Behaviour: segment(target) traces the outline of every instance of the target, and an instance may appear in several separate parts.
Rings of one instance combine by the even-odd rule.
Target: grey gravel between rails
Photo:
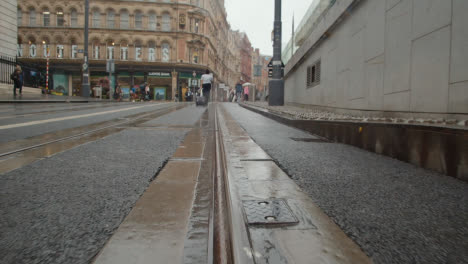
[[[240,107],[236,104],[227,103],[223,105],[257,143],[270,155],[315,202],[328,215],[370,256],[375,263],[468,263],[468,184],[450,177],[416,167],[410,164],[362,150],[348,145],[332,143],[313,143],[295,142],[289,137],[312,137],[310,134],[284,125]]]
[[[31,164],[0,176],[0,263],[89,263],[104,245],[131,209],[165,161],[173,154],[188,130],[125,130],[97,141],[88,143]],[[202,115],[198,112],[192,112],[186,119],[193,123]],[[188,116],[186,112],[178,115]]]

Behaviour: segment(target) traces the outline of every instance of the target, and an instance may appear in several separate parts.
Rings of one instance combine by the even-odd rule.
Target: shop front
[[[198,86],[199,88],[200,84],[201,74],[197,73],[196,72],[194,77],[194,72],[180,72],[178,73],[179,79],[179,100],[182,101],[186,101],[194,98],[189,96],[188,90],[192,91],[192,95]]]
[[[170,100],[172,97],[172,76],[170,72],[149,72],[147,78],[147,82],[150,87],[150,97],[154,100],[159,101]]]

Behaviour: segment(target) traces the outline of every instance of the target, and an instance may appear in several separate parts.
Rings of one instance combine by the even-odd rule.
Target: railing
[[[14,72],[17,61],[15,57],[13,57],[1,55],[0,58],[0,83],[9,84],[13,84],[13,80],[11,80],[10,75]]]

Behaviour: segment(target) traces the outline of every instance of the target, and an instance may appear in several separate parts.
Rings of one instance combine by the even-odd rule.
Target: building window
[[[194,29],[194,33],[199,33],[199,26],[200,22],[199,19],[195,19]]]
[[[42,14],[43,16],[43,26],[47,27],[50,26],[50,11],[49,13],[48,9],[45,9]]]
[[[129,15],[128,11],[125,10],[121,12],[120,17],[120,28],[123,29],[128,29],[129,27]]]
[[[156,50],[155,43],[151,41],[148,45],[148,61],[155,61],[156,59]]]
[[[99,59],[100,57],[100,49],[99,44],[94,44],[93,47],[93,58],[95,59]]]
[[[71,12],[70,23],[71,27],[77,27],[78,25],[78,18],[77,11],[74,9],[72,9]]]
[[[99,10],[94,10],[92,14],[92,27],[95,28],[99,28],[100,26],[100,14]]]
[[[20,26],[22,25],[22,11],[19,7],[17,10],[17,25]]]
[[[127,60],[128,58],[128,45],[124,44],[126,45],[121,45],[120,52],[120,59],[123,60]]]
[[[143,54],[142,53],[142,46],[140,42],[138,40],[135,44],[134,48],[135,50],[135,60],[138,61],[142,61]]]
[[[64,53],[64,46],[62,45],[58,45],[56,46],[57,48],[57,52],[56,50],[57,58],[63,58],[64,56],[63,57]]]
[[[321,62],[320,60],[314,63],[314,64],[307,67],[307,87],[313,87],[320,84],[321,72]]]
[[[169,14],[168,13],[164,13],[166,14],[163,14],[162,19],[162,31],[170,31],[171,29],[171,21],[170,21],[171,19]]]
[[[170,47],[168,43],[163,43],[161,47],[161,60],[164,62],[169,62],[170,60]]]
[[[29,25],[32,26],[36,26],[36,13],[34,9],[30,9],[29,12]]]
[[[143,27],[143,16],[141,12],[139,11],[138,10],[135,14],[135,28],[138,29],[142,29]]]
[[[78,50],[78,46],[76,44],[72,44],[71,47],[71,57],[72,59],[76,59],[77,58]]]
[[[195,48],[193,54],[193,62],[194,64],[198,64],[199,63],[199,59],[198,50],[199,49]]]
[[[152,13],[149,14],[149,30],[155,31],[156,29],[157,22],[156,18],[156,14],[152,12]]]
[[[57,26],[62,27],[64,26],[64,14],[62,10],[58,10],[56,14],[57,21],[56,22]]]
[[[115,49],[114,42],[109,42],[107,48],[107,59],[112,60],[115,58]]]
[[[115,24],[115,12],[113,10],[109,10],[107,13],[107,20],[106,25],[107,23],[107,28],[112,28],[110,29],[114,28]]]

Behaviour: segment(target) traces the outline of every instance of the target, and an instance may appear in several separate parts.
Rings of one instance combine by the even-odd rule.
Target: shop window
[[[22,11],[19,7],[17,10],[17,25],[20,26],[22,25]]]
[[[138,10],[135,14],[135,28],[138,29],[142,29],[143,27],[143,14],[139,11]]]
[[[169,44],[165,43],[163,43],[161,47],[161,60],[164,62],[169,62],[170,60],[170,48]]]
[[[71,27],[77,27],[78,25],[78,18],[77,11],[74,9],[71,10],[70,19],[70,23]]]
[[[107,23],[107,28],[112,28],[110,29],[114,28],[115,24],[115,12],[113,10],[109,10],[107,13],[107,20],[106,25]]]
[[[56,22],[57,26],[62,27],[63,27],[65,23],[64,22],[64,14],[62,10],[58,10],[56,14]]]
[[[153,12],[149,14],[149,30],[155,31],[156,29],[157,21],[156,16],[157,15]]]
[[[42,13],[43,19],[43,26],[45,27],[49,27],[50,25],[50,11],[49,13],[48,9],[44,9]]]
[[[94,10],[92,13],[92,27],[95,28],[99,28],[100,26],[100,14],[99,10]]]
[[[64,58],[64,46],[62,45],[57,45],[56,48],[57,46],[56,55],[57,53],[57,58]]]
[[[29,12],[29,26],[36,26],[36,11],[34,9],[30,9]]]
[[[162,31],[171,31],[171,21],[170,21],[171,19],[169,14],[168,13],[164,13],[166,14],[163,14],[162,19]]]

